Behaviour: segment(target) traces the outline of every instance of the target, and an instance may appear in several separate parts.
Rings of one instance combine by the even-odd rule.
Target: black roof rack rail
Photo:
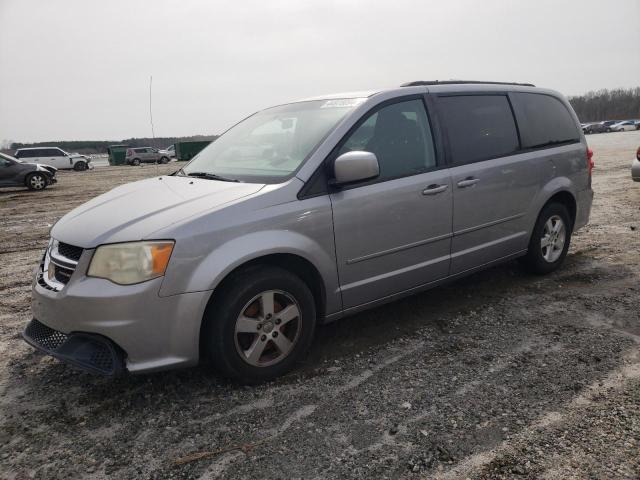
[[[435,80],[433,81],[414,81],[402,84],[401,87],[422,86],[438,85],[461,84],[480,84],[503,85],[511,85],[522,86],[535,87],[535,85],[528,83],[505,82],[487,81],[461,80]]]

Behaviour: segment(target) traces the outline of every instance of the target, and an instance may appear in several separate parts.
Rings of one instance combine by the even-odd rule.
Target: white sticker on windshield
[[[335,99],[326,101],[320,108],[344,108],[355,107],[365,102],[367,98],[350,98],[346,99]]]

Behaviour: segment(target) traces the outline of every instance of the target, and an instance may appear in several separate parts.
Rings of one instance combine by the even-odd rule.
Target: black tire
[[[26,177],[25,182],[26,186],[31,190],[44,190],[47,186],[49,182],[47,176],[44,174],[39,172],[35,172],[30,174]]]
[[[161,165],[162,164],[166,164],[170,162],[169,158],[165,157],[162,157],[160,160]]]
[[[533,230],[530,240],[527,253],[521,260],[522,263],[529,272],[542,275],[550,273],[558,269],[563,262],[569,249],[573,227],[573,220],[569,214],[567,209],[563,204],[557,203],[548,203],[542,210],[539,215]],[[560,252],[559,256],[552,261],[545,259],[541,245],[542,240],[545,235],[545,226],[549,220],[555,217],[559,217],[562,221],[565,229],[565,237],[564,244]]]
[[[135,166],[139,166],[140,164],[140,160],[136,158],[132,160],[131,159],[130,165]]]
[[[82,161],[80,161],[75,164],[73,168],[76,171],[84,171],[87,169],[87,165],[86,162]]]
[[[254,384],[273,379],[286,373],[294,367],[307,352],[313,339],[316,325],[316,312],[314,298],[309,288],[299,277],[284,269],[259,264],[232,275],[214,294],[205,312],[201,340],[201,345],[206,356],[217,370],[224,376],[243,383]],[[259,333],[245,334],[255,336],[250,338],[248,343],[257,342],[265,337],[262,333],[286,335],[283,329],[290,325],[298,328],[292,348],[284,358],[269,366],[256,366],[249,363],[238,350],[245,348],[240,346],[240,335],[236,333],[236,323],[241,313],[246,314],[251,301],[262,293],[273,290],[283,292],[295,301],[300,313],[298,319],[279,327],[273,327],[274,322],[278,321],[276,312],[270,324],[271,328],[267,331],[266,321]],[[275,350],[275,344],[268,338],[264,344]],[[274,303],[278,303],[277,292],[274,296]]]

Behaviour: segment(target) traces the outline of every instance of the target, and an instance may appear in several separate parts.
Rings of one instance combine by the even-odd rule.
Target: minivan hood
[[[175,223],[198,214],[215,210],[259,191],[265,185],[210,180],[179,176],[163,176],[126,184],[101,195],[74,209],[62,217],[51,230],[51,236],[60,241],[84,248],[93,248],[101,244],[129,241],[142,240],[157,230],[166,228]]]

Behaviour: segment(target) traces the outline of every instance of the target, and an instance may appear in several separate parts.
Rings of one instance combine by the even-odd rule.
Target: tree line
[[[609,120],[617,120],[640,119],[640,87],[625,89],[614,89],[610,90],[604,89],[589,92],[579,96],[568,97],[570,102],[581,122],[591,122]]]
[[[133,147],[152,147],[162,149],[181,141],[215,140],[217,135],[196,135],[187,137],[162,137],[150,138],[146,137],[136,138],[132,138],[116,141],[53,141],[29,143],[13,142],[10,144],[9,149],[14,151],[20,148],[39,147],[48,146],[60,148],[68,152],[87,154],[98,154],[107,153],[107,148],[112,145],[125,145]]]

